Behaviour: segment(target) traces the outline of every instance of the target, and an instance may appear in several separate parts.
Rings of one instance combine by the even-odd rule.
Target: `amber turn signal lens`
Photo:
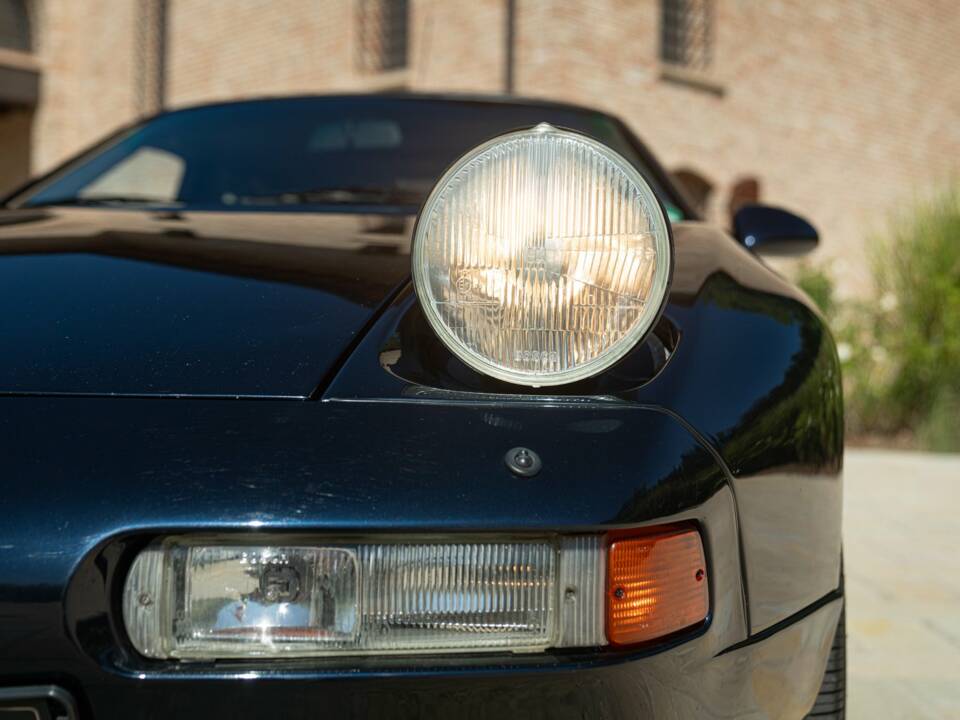
[[[675,529],[661,534],[652,534],[631,538],[618,539],[609,546],[606,625],[609,643],[616,645],[628,645],[652,640],[701,623],[706,617],[709,605],[708,586],[703,548],[699,532],[691,529]]]

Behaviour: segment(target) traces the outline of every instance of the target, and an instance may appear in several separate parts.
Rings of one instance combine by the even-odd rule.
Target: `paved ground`
[[[846,455],[844,521],[848,638],[848,716],[851,720],[946,718],[960,718],[960,456],[883,451],[848,451]]]

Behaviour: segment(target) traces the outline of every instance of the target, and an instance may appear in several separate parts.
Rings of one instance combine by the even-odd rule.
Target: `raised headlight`
[[[545,125],[500,136],[468,152],[445,173],[427,199],[417,223],[413,249],[413,276],[417,293],[428,321],[449,350],[474,369],[501,380],[535,387],[568,383],[595,375],[622,358],[654,325],[664,302],[672,271],[670,224],[650,186],[626,159],[602,144],[580,134]]]

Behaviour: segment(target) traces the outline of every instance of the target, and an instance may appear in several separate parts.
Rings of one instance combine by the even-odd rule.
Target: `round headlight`
[[[500,136],[468,152],[445,173],[429,196],[418,219],[413,246],[413,278],[427,320],[447,347],[470,367],[501,380],[531,386],[561,385],[595,375],[621,358],[646,334],[658,317],[668,289],[672,265],[669,224],[650,186],[629,162],[609,148],[583,135],[544,125]]]

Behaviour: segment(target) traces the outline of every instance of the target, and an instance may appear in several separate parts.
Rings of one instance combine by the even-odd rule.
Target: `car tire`
[[[815,704],[806,717],[818,720],[842,720],[845,716],[846,681],[846,662],[845,606],[841,613],[822,682]]]

